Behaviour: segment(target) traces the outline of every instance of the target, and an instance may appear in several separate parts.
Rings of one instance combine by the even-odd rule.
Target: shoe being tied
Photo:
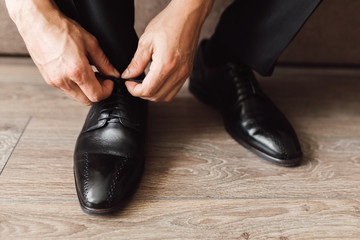
[[[251,69],[244,65],[233,62],[228,62],[220,67],[209,67],[205,62],[204,58],[205,40],[200,45],[194,61],[194,68],[190,78],[189,91],[201,101],[218,109],[221,113],[223,117],[226,130],[236,141],[257,155],[273,163],[285,166],[296,166],[301,162],[302,153],[297,136],[291,125],[287,119],[264,93],[261,89]]]
[[[113,212],[121,207],[136,189],[141,177],[144,166],[145,137],[147,117],[147,101],[131,96],[127,90],[124,83],[119,81],[114,84],[114,89],[110,97],[102,101],[93,104],[87,116],[85,123],[76,143],[74,155],[74,173],[76,188],[80,204],[83,210],[88,213],[95,214],[105,214]]]

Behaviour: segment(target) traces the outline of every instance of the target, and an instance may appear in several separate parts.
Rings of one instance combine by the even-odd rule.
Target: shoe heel
[[[192,83],[191,79],[190,77],[189,90],[200,102],[201,102],[207,105],[214,106],[215,106],[215,100],[207,93],[200,88],[201,87],[196,86],[196,84]]]

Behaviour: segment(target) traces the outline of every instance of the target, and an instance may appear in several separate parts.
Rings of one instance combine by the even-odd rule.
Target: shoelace
[[[98,72],[95,72],[95,75],[97,79],[101,81],[106,80],[108,79],[114,81],[112,82],[121,81],[131,81],[139,83],[142,83],[143,80],[141,79],[124,79],[120,77],[121,78],[117,78],[113,76],[107,75],[102,74]]]
[[[101,116],[105,114],[107,116],[105,117],[101,117],[97,120],[100,121],[104,120],[109,121],[113,119],[125,118],[122,115],[121,117],[120,112],[124,110],[118,107],[114,107],[112,108],[104,109],[99,112],[101,113],[100,116]]]
[[[100,112],[100,116],[98,120],[99,122],[104,120],[108,123],[109,122],[117,122],[127,127],[129,127],[138,130],[140,123],[134,121],[125,116],[124,112],[125,112],[129,111],[125,109],[120,107],[115,106],[115,107],[106,108],[101,110]],[[114,119],[118,121],[112,121],[110,120],[115,120]],[[125,123],[124,121],[125,119]]]
[[[233,81],[235,85],[238,97],[236,102],[233,104],[236,105],[240,103],[240,102],[256,93],[256,92],[252,83],[252,80],[253,76],[245,69],[241,67],[234,65],[230,65],[230,72],[229,70],[230,77]],[[241,78],[238,76],[242,76]]]

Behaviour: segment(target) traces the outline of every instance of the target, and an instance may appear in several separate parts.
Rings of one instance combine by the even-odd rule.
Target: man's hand
[[[91,105],[92,102],[96,102],[106,98],[110,95],[113,87],[112,81],[106,80],[101,83],[97,80],[88,60],[88,57],[101,73],[118,77],[121,75],[116,71],[100,48],[95,37],[82,28],[78,23],[64,16],[52,2],[48,0],[7,0],[6,2],[10,15],[16,24],[20,33],[24,40],[30,54],[45,80],[49,84],[59,89],[73,99],[86,105]]]
[[[213,4],[213,0],[172,0],[169,5],[150,22],[139,40],[138,48],[131,62],[122,75],[123,78],[133,78],[139,76],[145,69],[152,58],[148,74],[145,78],[142,84],[126,81],[127,90],[134,96],[153,101],[168,101],[172,100],[181,88],[187,78],[190,74],[192,69],[194,56],[199,37],[199,33],[202,25]]]

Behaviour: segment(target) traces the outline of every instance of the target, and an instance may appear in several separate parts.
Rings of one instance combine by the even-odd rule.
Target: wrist
[[[210,12],[214,2],[214,0],[172,0],[169,5],[172,5],[180,11],[185,15],[191,15],[203,21],[204,21]]]
[[[7,7],[11,18],[13,20],[22,36],[28,35],[29,32],[33,32],[40,29],[48,29],[50,23],[55,23],[54,19],[59,18],[61,14],[52,0],[6,0]],[[29,23],[32,23],[30,28]]]
[[[23,1],[19,0],[18,1],[14,0],[5,0],[5,4],[10,17],[14,22],[17,22],[19,17],[21,9],[23,9],[23,7],[22,7],[25,3],[27,1]]]
[[[46,13],[50,13],[56,10],[56,6],[53,2],[52,0],[5,0],[6,5],[10,18],[14,21],[16,25],[28,24],[34,20],[37,19],[42,16]]]
[[[214,1],[212,0],[172,0],[168,6],[169,10],[171,16],[177,16],[172,19],[176,19],[176,25],[181,24],[179,25],[183,26],[181,30],[182,34],[189,35],[193,35],[194,33],[199,34],[199,33],[206,18],[210,12]]]

